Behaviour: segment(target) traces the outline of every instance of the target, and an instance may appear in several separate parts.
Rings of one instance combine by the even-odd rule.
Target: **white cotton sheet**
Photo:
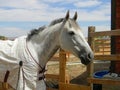
[[[17,38],[13,41],[8,40],[6,41],[0,41],[0,81],[2,82],[4,81],[4,77],[7,70],[11,71],[10,72],[10,74],[7,81],[13,88],[17,90],[45,90],[45,86],[44,82],[41,80],[42,81],[38,81],[38,72],[40,68],[39,67],[31,57],[28,52],[26,48],[26,36],[21,37]],[[23,62],[23,66],[20,68],[19,62],[21,61]],[[39,84],[43,85],[42,86],[41,89],[40,88],[40,86]],[[43,87],[44,85],[44,89],[42,89]],[[39,87],[39,88],[35,88],[38,87]],[[41,84],[41,83],[42,83],[44,84]]]

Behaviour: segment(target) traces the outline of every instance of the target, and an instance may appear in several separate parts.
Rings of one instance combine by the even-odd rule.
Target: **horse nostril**
[[[93,55],[90,53],[88,53],[88,59],[93,59]]]
[[[91,55],[89,53],[88,56],[89,60],[91,57]]]

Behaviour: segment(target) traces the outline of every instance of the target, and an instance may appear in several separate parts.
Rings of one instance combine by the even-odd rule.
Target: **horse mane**
[[[28,40],[32,39],[30,38],[33,37],[35,35],[36,35],[40,32],[44,30],[46,27],[47,26],[41,26],[40,28],[31,30],[32,31],[28,34],[27,39]],[[65,19],[63,18],[58,18],[60,19],[56,19],[51,22],[48,27],[50,27],[54,25],[63,21]]]
[[[65,19],[63,18],[58,18],[60,19],[56,19],[51,22],[49,26],[52,26],[63,21]]]
[[[44,30],[46,27],[47,26],[41,26],[40,28],[31,30],[32,31],[28,34],[27,39],[28,40],[32,39],[30,38],[33,37],[35,35],[36,35],[40,32]]]

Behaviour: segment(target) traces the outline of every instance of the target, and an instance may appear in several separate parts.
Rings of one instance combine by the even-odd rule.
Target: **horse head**
[[[68,11],[63,21],[63,22],[60,35],[59,40],[60,46],[62,49],[70,52],[79,58],[80,58],[81,62],[86,65],[92,60],[94,56],[93,57],[93,53],[86,40],[85,41],[85,37],[84,37],[82,32],[77,22],[76,22],[78,14],[77,16],[77,12],[75,12],[75,14],[73,18],[69,18],[69,11]]]

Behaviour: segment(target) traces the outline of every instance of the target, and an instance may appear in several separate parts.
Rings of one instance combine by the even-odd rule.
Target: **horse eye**
[[[75,34],[72,30],[71,32],[70,30],[69,35],[71,35],[71,36]]]

